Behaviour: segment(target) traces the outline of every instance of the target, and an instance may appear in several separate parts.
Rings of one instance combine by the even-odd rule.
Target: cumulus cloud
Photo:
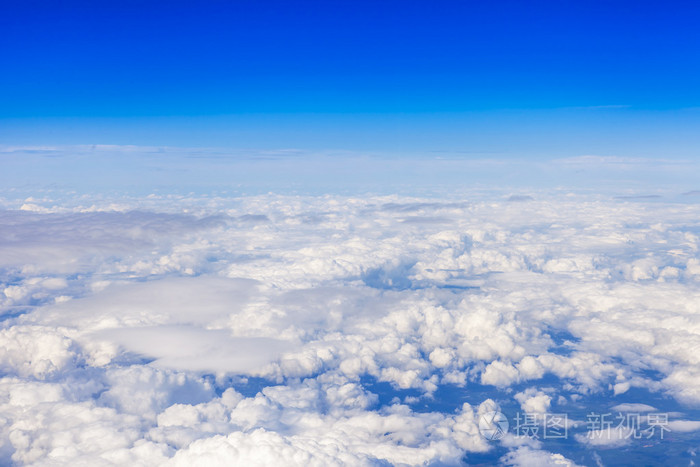
[[[599,430],[591,430],[586,435],[580,434],[576,434],[576,439],[580,442],[591,446],[600,447],[618,447],[631,444],[635,433],[631,427],[621,426],[611,427]]]
[[[537,450],[527,447],[521,447],[505,455],[501,460],[504,465],[522,467],[575,467],[578,465],[560,454],[552,453],[545,451]]]
[[[482,457],[508,465],[570,465],[592,449],[636,445],[633,430],[623,427],[585,431],[585,409],[633,414],[662,413],[669,399],[676,405],[666,428],[681,433],[698,431],[695,414],[682,411],[698,403],[700,316],[698,205],[574,195],[533,194],[526,199],[504,197],[436,200],[394,196],[314,197],[272,195],[231,198],[212,196],[152,196],[130,199],[22,198],[14,210],[0,211],[0,386],[2,462],[155,465],[276,465],[396,465],[437,464],[458,465]],[[492,410],[541,415],[571,411],[571,443],[563,446],[509,435],[499,444],[480,435],[478,417]]]
[[[614,411],[621,412],[625,412],[644,413],[658,411],[655,407],[645,404],[639,403],[624,403],[615,405],[611,409]]]
[[[667,428],[673,432],[680,432],[678,433],[700,431],[700,421],[688,420],[673,420],[668,422]]]
[[[525,412],[530,413],[539,413],[541,414],[548,413],[551,405],[551,397],[545,393],[534,388],[530,388],[525,391],[516,394],[514,397],[521,405],[521,409]]]

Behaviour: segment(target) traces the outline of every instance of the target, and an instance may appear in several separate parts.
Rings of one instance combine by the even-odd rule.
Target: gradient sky
[[[500,1],[496,2],[220,1],[193,2],[119,1],[4,2],[0,16],[0,145],[117,144],[226,147],[230,148],[374,151],[398,153],[447,152],[464,154],[553,157],[592,154],[613,156],[694,157],[700,152],[700,5],[696,2],[635,2]]]

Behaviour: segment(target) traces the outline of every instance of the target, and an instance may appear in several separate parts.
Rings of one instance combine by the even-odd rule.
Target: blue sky
[[[690,1],[662,5],[657,2],[302,2],[242,1],[176,2],[5,2],[0,20],[0,47],[4,51],[0,79],[0,144],[126,144],[241,148],[373,151],[401,154],[439,152],[536,157],[576,156],[586,154],[659,157],[694,157],[700,147],[700,60],[699,5]]]
[[[31,464],[43,458],[65,465],[95,465],[112,459],[128,465],[194,465],[204,457],[219,465],[333,465],[464,465],[562,465],[563,455],[580,465],[695,465],[700,426],[700,2],[491,1],[139,1],[0,0],[0,349],[0,465]],[[565,414],[572,423],[567,439],[515,438],[518,415]],[[480,416],[501,409],[511,422],[511,433],[498,442],[479,435]],[[663,413],[670,419],[668,436],[636,437]],[[586,425],[590,414],[613,415],[614,430]]]

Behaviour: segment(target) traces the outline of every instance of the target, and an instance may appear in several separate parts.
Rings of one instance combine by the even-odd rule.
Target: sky
[[[695,465],[700,447],[700,40],[699,3],[617,2],[169,1],[0,2],[0,465],[333,466],[536,466]],[[546,437],[554,418],[565,436]],[[493,420],[510,421],[495,439]]]
[[[222,148],[246,150],[295,149],[309,151],[339,150],[397,155],[458,154],[467,158],[548,158],[590,155],[630,157],[693,158],[700,147],[700,61],[699,6],[694,2],[531,2],[299,1],[117,2],[5,2],[0,17],[0,47],[3,51],[0,78],[0,144],[7,146],[101,144]]]

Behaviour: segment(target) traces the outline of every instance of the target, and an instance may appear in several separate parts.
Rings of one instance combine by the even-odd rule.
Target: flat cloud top
[[[284,351],[292,350],[295,346],[287,341],[261,337],[232,337],[230,331],[202,329],[194,326],[182,326],[161,325],[157,326],[132,327],[101,330],[86,337],[98,340],[105,340],[122,345],[124,349],[155,360],[150,365],[160,368],[168,368],[187,371],[200,372],[248,374],[280,358]]]

